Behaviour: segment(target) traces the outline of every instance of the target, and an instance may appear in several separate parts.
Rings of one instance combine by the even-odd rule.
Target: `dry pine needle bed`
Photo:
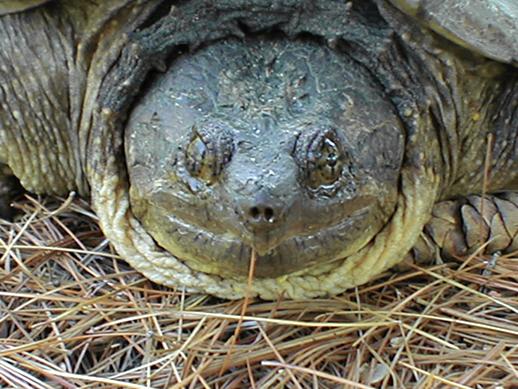
[[[38,202],[30,198],[18,203],[22,216],[16,224],[0,223],[0,386],[22,388],[114,388],[283,388],[518,388],[518,256],[485,257],[477,256],[424,269],[417,267],[406,273],[388,273],[373,282],[334,298],[303,301],[226,301],[162,287],[148,281],[120,260],[100,231],[94,213],[80,200]]]

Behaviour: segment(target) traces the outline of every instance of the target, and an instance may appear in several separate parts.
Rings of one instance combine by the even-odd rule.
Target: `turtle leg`
[[[468,255],[478,250],[482,250],[481,253],[512,252],[518,251],[518,192],[509,191],[496,194],[486,195],[474,195],[459,199],[437,203],[433,210],[432,218],[425,228],[418,241],[405,260],[420,264],[433,261],[439,253],[441,258],[450,258]]]
[[[19,182],[6,165],[0,163],[0,219],[11,219],[14,213],[13,209],[10,205],[12,198],[22,191],[21,186]]]

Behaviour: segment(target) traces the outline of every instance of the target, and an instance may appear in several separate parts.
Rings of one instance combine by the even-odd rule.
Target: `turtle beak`
[[[276,234],[272,230],[272,234],[266,233],[255,234],[251,235],[251,239],[247,242],[259,256],[265,256],[272,253],[273,250],[283,241],[282,234]]]
[[[286,217],[289,205],[270,196],[263,195],[256,196],[252,199],[243,199],[239,206],[242,226],[244,227],[242,239],[245,243],[253,248],[259,256],[268,254],[285,239]]]

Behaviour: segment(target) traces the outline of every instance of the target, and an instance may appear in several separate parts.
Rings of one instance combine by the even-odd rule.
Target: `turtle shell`
[[[23,11],[32,8],[50,1],[51,0],[0,0],[0,15],[3,15]]]
[[[475,0],[387,0],[407,15],[411,16],[427,27],[444,37],[468,49],[487,57],[501,62],[508,63],[518,66],[518,0],[489,0],[485,1]]]

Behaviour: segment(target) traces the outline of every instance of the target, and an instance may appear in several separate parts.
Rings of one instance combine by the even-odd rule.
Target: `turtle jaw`
[[[258,257],[265,258],[274,255],[275,251],[278,247],[282,245],[286,240],[282,231],[277,231],[277,229],[273,229],[271,230],[265,231],[258,233],[249,233],[245,232],[239,236],[239,240],[251,251],[253,250]]]
[[[135,209],[131,204],[127,182],[124,174],[117,170],[118,166],[113,157],[100,169],[90,171],[90,179],[93,189],[92,204],[98,216],[103,230],[118,252],[137,270],[153,281],[171,287],[182,287],[189,291],[212,294],[223,298],[238,299],[244,296],[259,296],[264,299],[275,300],[281,295],[293,299],[311,298],[338,294],[348,288],[365,283],[388,268],[401,261],[404,255],[413,245],[428,220],[434,202],[439,192],[439,182],[434,172],[423,164],[402,170],[401,191],[398,196],[394,213],[385,226],[362,248],[346,258],[312,268],[306,272],[298,272],[275,278],[257,277],[250,286],[246,276],[232,277],[200,272],[157,245],[148,230],[134,213]],[[104,155],[109,153],[106,149]]]
[[[361,249],[383,226],[383,220],[370,220],[368,216],[376,213],[371,209],[365,208],[359,209],[350,216],[333,225],[310,232],[289,233],[278,228],[260,234],[253,234],[244,228],[224,233],[211,231],[187,222],[178,216],[165,211],[156,206],[140,207],[133,206],[138,218],[150,234],[160,246],[195,270],[227,277],[236,277],[248,275],[252,251],[256,252],[256,260],[254,275],[261,278],[274,278],[298,272],[304,273],[318,265],[332,262],[339,259],[343,259]]]

